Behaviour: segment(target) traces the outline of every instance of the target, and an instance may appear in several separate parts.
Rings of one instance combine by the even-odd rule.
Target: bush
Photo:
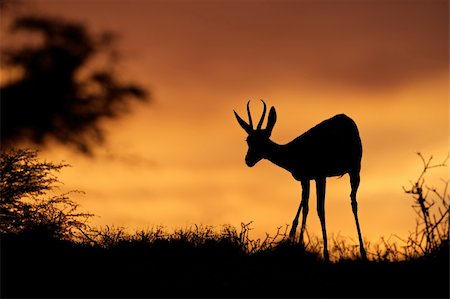
[[[436,187],[429,187],[425,185],[425,173],[431,169],[439,167],[447,167],[446,163],[449,157],[448,155],[442,163],[432,164],[432,155],[426,160],[420,152],[418,155],[422,159],[423,167],[421,173],[415,182],[411,182],[411,187],[407,189],[403,187],[405,192],[412,195],[414,201],[413,208],[417,215],[416,230],[405,240],[407,252],[406,253],[407,256],[419,256],[431,253],[446,246],[448,249],[450,221],[450,195],[447,193],[448,181],[443,181],[444,185],[442,192],[438,191]]]
[[[56,175],[61,169],[70,165],[64,163],[56,164],[48,162],[40,162],[37,157],[37,151],[29,149],[12,149],[1,153],[0,162],[1,179],[0,184],[0,215],[1,219],[0,226],[0,234],[16,234],[26,232],[32,232],[36,234],[41,234],[60,239],[72,240],[85,234],[88,230],[87,220],[93,214],[78,212],[79,205],[68,197],[71,192],[57,195],[49,196],[48,192],[53,191],[59,182]]]

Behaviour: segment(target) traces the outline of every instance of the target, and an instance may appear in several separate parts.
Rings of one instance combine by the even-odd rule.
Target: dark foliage
[[[409,247],[414,249],[417,254],[429,253],[440,247],[443,242],[449,242],[450,216],[450,195],[447,193],[448,189],[448,181],[443,181],[444,185],[443,191],[439,192],[435,187],[432,188],[425,185],[425,174],[433,168],[441,167],[445,167],[449,157],[448,155],[442,163],[432,164],[433,155],[426,159],[419,153],[417,154],[421,158],[423,165],[423,169],[419,176],[414,182],[410,182],[411,186],[409,189],[403,188],[405,192],[412,195],[414,202],[413,208],[417,215],[417,220],[416,230],[407,240]]]
[[[65,240],[75,240],[77,235],[88,228],[86,221],[92,214],[77,212],[78,204],[68,198],[68,194],[49,195],[50,191],[54,190],[59,182],[56,175],[61,169],[68,166],[67,164],[56,164],[49,162],[40,162],[37,157],[37,151],[31,150],[14,149],[0,153],[0,172],[1,176],[0,183],[0,234],[30,234],[35,237],[39,235],[53,237]]]
[[[18,70],[21,75],[18,79],[1,87],[1,118],[2,146],[28,141],[38,145],[46,144],[49,137],[63,144],[72,146],[84,153],[90,153],[92,145],[103,141],[104,135],[99,122],[104,119],[114,119],[127,110],[130,99],[146,99],[146,91],[137,85],[121,83],[118,79],[118,75],[112,66],[116,63],[117,56],[112,44],[114,37],[110,32],[97,35],[91,34],[82,24],[69,22],[56,18],[26,16],[15,19],[11,30],[13,34],[23,34],[30,41],[18,49],[5,49],[2,54],[3,68]],[[93,70],[93,62],[100,53],[109,54],[108,67]],[[36,37],[40,38],[38,44],[31,42],[36,41]]]
[[[406,261],[376,261],[344,260],[334,263],[326,263],[316,255],[305,252],[298,243],[281,243],[269,250],[251,254],[245,253],[232,238],[227,239],[217,235],[200,243],[165,236],[153,241],[138,240],[124,240],[108,246],[81,244],[50,238],[11,234],[2,236],[2,297],[192,297],[402,297],[449,297],[448,282],[448,243],[443,244],[439,254]]]

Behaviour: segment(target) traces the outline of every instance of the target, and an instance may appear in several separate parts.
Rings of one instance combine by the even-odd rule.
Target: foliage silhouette
[[[449,242],[450,216],[450,196],[448,193],[448,180],[444,182],[444,187],[441,193],[435,188],[425,187],[425,177],[426,172],[434,168],[441,167],[445,167],[449,157],[448,155],[442,163],[435,164],[431,164],[433,157],[432,155],[426,160],[421,153],[417,153],[423,164],[423,168],[419,176],[414,182],[410,182],[411,186],[410,189],[403,188],[405,192],[412,195],[414,200],[413,208],[418,216],[415,232],[410,235],[406,242],[408,244],[407,248],[414,251],[414,254],[421,255],[425,253],[429,254],[442,246],[444,242]]]
[[[252,167],[262,159],[266,159],[278,166],[289,171],[296,180],[301,182],[302,192],[301,202],[291,227],[290,237],[295,238],[299,217],[303,209],[301,229],[299,238],[302,243],[309,209],[310,180],[315,180],[317,196],[317,210],[321,225],[324,245],[323,252],[325,260],[329,260],[325,219],[325,207],[326,177],[342,176],[348,173],[350,177],[351,191],[351,205],[356,225],[360,247],[361,259],[367,259],[357,213],[357,203],[356,196],[360,181],[360,174],[362,154],[362,145],[357,126],[353,120],[344,114],[340,114],[322,122],[283,146],[270,140],[270,136],[277,119],[275,107],[270,107],[266,129],[261,129],[266,113],[266,103],[261,99],[264,106],[262,115],[255,130],[254,128],[249,106],[250,100],[247,104],[249,123],[245,122],[234,110],[235,116],[240,126],[245,130],[248,135],[247,139],[248,149],[245,159],[247,166]]]
[[[78,203],[69,199],[68,194],[48,195],[50,191],[54,190],[59,182],[55,173],[68,166],[67,164],[56,164],[49,162],[40,162],[37,157],[37,151],[33,150],[14,149],[0,153],[0,171],[1,175],[0,188],[0,234],[16,234],[20,233],[43,234],[52,238],[68,240],[73,240],[89,229],[87,221],[93,214],[78,212]]]
[[[424,256],[405,261],[372,260],[367,263],[353,257],[326,264],[320,257],[320,251],[310,252],[303,245],[287,238],[268,249],[260,249],[248,254],[247,243],[241,243],[240,232],[234,229],[225,228],[219,231],[206,227],[196,227],[169,234],[160,228],[150,231],[141,231],[131,235],[119,228],[102,230],[95,242],[77,243],[39,237],[32,238],[19,234],[9,234],[2,236],[2,296],[13,297],[175,297],[368,297],[448,297],[448,247],[442,248],[441,255]],[[110,241],[102,243],[101,239]]]
[[[71,146],[83,153],[91,154],[93,145],[104,142],[104,134],[99,121],[106,119],[114,119],[126,112],[131,99],[147,100],[147,93],[141,86],[120,82],[113,66],[117,63],[117,50],[113,47],[114,34],[106,32],[97,35],[91,34],[84,25],[55,18],[36,16],[22,16],[15,19],[11,28],[11,34],[23,33],[29,42],[20,48],[3,49],[3,63],[6,70],[17,69],[21,75],[17,80],[1,85],[1,112],[2,146],[7,146],[26,141],[43,146],[50,138],[63,144]],[[101,54],[108,56],[107,67],[94,69],[96,59]],[[36,37],[40,38],[38,44],[31,42],[36,41]]]

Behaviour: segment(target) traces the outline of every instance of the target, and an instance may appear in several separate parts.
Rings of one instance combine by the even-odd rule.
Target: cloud
[[[230,3],[216,3],[163,6],[149,6],[150,14],[145,36],[158,41],[147,48],[154,59],[160,59],[162,72],[170,73],[172,81],[179,83],[186,82],[192,86],[195,82],[207,85],[228,82],[233,83],[242,82],[249,86],[269,82],[273,84],[280,82],[300,83],[307,80],[313,84],[337,84],[374,90],[402,85],[431,75],[448,71],[448,4],[444,1],[344,1],[316,1],[298,1],[294,2]]]
[[[158,163],[153,159],[149,158],[137,153],[132,153],[126,152],[120,153],[110,149],[102,153],[96,154],[96,158],[106,162],[110,162],[115,164],[117,163],[129,168],[134,167],[148,169],[155,169],[158,167]]]

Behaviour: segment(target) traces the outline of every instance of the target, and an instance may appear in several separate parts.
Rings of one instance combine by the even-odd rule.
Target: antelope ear
[[[253,128],[248,124],[233,110],[233,111],[238,122],[243,129],[249,134],[253,131]]]
[[[270,135],[274,126],[276,122],[277,114],[276,116],[276,111],[274,107],[275,106],[272,106],[269,112],[267,124],[266,129],[267,133]]]

